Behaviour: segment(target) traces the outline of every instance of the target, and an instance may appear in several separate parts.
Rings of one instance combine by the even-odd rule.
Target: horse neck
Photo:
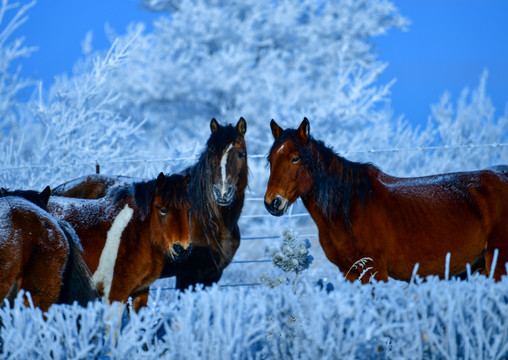
[[[304,201],[311,194],[320,212],[325,218],[329,220],[341,217],[348,227],[350,223],[351,208],[358,204],[363,205],[372,197],[372,185],[375,175],[379,170],[370,164],[364,164],[350,161],[335,154],[331,149],[326,147],[322,143],[312,140],[312,154],[313,160],[310,170],[313,183],[311,193],[302,197]]]
[[[214,198],[209,173],[203,168],[210,166],[205,161],[203,155],[199,162],[190,169],[191,175],[191,184],[189,190],[192,200],[192,219],[191,236],[196,247],[209,247],[214,253],[219,255],[217,266],[224,267],[223,262],[229,263],[233,255],[236,248],[234,242],[228,240],[239,238],[238,222],[244,202],[244,193],[246,185],[237,190],[232,204],[227,207],[223,207],[217,204]]]

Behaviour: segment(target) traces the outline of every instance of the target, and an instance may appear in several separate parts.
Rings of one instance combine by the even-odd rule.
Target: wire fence
[[[25,170],[33,168],[55,168],[81,166],[90,166],[95,169],[97,165],[113,165],[128,164],[143,163],[148,164],[164,162],[176,162],[195,161],[198,156],[187,156],[189,157],[165,158],[130,159],[126,158],[122,159],[111,159],[105,160],[97,159],[94,161],[79,161],[45,164],[30,164],[15,166],[3,166],[0,171],[6,171]],[[365,150],[348,150],[340,152],[342,155],[384,153],[407,152],[418,152],[442,150],[453,150],[487,148],[508,148],[508,143],[491,143],[487,144],[475,144],[453,145],[429,146],[402,148],[369,149]],[[266,158],[266,154],[256,154],[252,155],[248,155],[248,159],[255,159]]]
[[[275,218],[264,210],[263,199],[258,193],[246,192],[246,207],[253,207],[254,211],[244,212],[239,223],[242,235],[241,244],[233,260],[226,270],[233,271],[236,266],[267,266],[272,260],[265,255],[257,253],[258,256],[248,257],[249,251],[242,252],[242,246],[248,248],[259,247],[246,244],[271,242],[278,243],[282,242],[281,226],[272,226],[280,231],[275,234],[275,229],[269,230],[261,235],[250,230],[252,221],[264,221]],[[56,168],[80,166],[90,166],[96,173],[100,173],[101,165],[142,164],[149,164],[169,162],[182,162],[197,161],[197,156],[190,157],[137,159],[113,159],[77,162],[45,164],[31,164],[2,167],[0,172],[47,168]],[[508,148],[508,143],[491,143],[489,144],[475,144],[432,146],[405,148],[397,148],[354,150],[343,151],[340,155],[405,152],[418,152],[442,150],[453,150],[487,148]],[[301,238],[313,238],[313,246],[319,247],[317,229],[312,227],[310,216],[301,205],[299,206],[292,205],[287,214],[278,219],[279,224],[284,223],[297,231],[302,230]],[[224,287],[259,286],[260,282],[250,278],[249,281],[232,282],[224,283],[219,282],[219,286]],[[247,155],[249,159],[266,159],[266,154]],[[318,262],[328,262],[321,252],[314,260]],[[161,285],[153,284],[162,290],[174,290],[174,287]],[[255,207],[248,204],[254,203]]]

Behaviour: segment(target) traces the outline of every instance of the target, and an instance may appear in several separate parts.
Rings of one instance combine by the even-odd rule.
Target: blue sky
[[[396,116],[404,114],[407,119],[414,124],[425,124],[430,113],[430,105],[437,102],[442,93],[448,89],[456,100],[464,86],[476,87],[483,69],[489,69],[487,88],[496,108],[496,117],[501,116],[508,98],[508,24],[506,18],[508,11],[508,1],[502,0],[394,0],[403,15],[412,20],[408,31],[391,30],[387,35],[376,39],[380,60],[390,62],[380,80],[385,83],[393,78],[398,80],[392,88],[392,108]],[[127,26],[131,21],[138,20],[148,23],[158,15],[143,11],[137,0],[89,0],[85,1],[67,0],[40,0],[29,12],[29,20],[18,30],[17,35],[25,35],[25,44],[39,46],[39,50],[22,62],[23,75],[42,80],[46,86],[53,81],[53,77],[64,72],[70,73],[74,63],[81,55],[81,42],[87,32],[92,29],[94,37],[93,46],[96,50],[110,47],[104,31],[106,22],[118,33],[124,33]]]
[[[393,30],[386,36],[377,39],[381,59],[390,63],[381,80],[386,81],[395,77],[398,81],[392,88],[392,105],[395,114],[404,114],[411,122],[425,124],[430,113],[430,105],[436,103],[444,91],[448,90],[456,100],[464,87],[476,88],[483,69],[488,69],[487,93],[493,101],[496,111],[496,118],[503,115],[505,106],[508,100],[508,1],[502,0],[396,0],[394,2],[402,14],[412,20],[408,32]]]

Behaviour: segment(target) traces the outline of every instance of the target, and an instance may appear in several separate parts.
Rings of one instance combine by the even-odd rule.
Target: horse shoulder
[[[327,257],[330,261],[338,266],[340,270],[346,273],[349,268],[356,260],[358,253],[351,230],[347,228],[346,224],[342,218],[330,219],[326,218],[317,204],[314,197],[312,196],[303,200],[304,205],[307,209],[318,229],[319,237],[319,241]]]

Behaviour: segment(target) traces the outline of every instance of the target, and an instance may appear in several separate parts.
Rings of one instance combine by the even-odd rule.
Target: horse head
[[[270,166],[270,175],[267,188],[264,199],[265,206],[269,213],[276,216],[280,216],[284,214],[292,203],[299,197],[303,197],[311,191],[313,182],[308,165],[311,161],[310,130],[309,121],[305,117],[297,130],[291,129],[284,130],[272,119],[270,124],[273,136],[275,141],[269,153],[268,158]]]
[[[167,177],[161,172],[156,181],[155,194],[151,210],[152,215],[150,220],[151,224],[152,238],[174,259],[180,260],[186,258],[190,252],[192,247],[190,236],[188,216],[191,206],[188,190],[188,186],[190,182],[190,175],[172,175]]]
[[[47,207],[50,195],[51,195],[51,190],[48,185],[42,192],[38,192],[33,190],[18,190],[10,191],[4,188],[0,188],[0,197],[12,196],[16,196],[21,197],[29,201],[38,206],[42,209],[47,211]]]
[[[215,202],[222,207],[232,205],[236,192],[245,189],[247,182],[247,151],[244,136],[246,132],[247,125],[245,119],[241,117],[235,127],[230,125],[222,126],[213,118],[210,123],[211,133],[207,146],[207,159],[209,163],[208,171],[211,171],[211,177],[212,191]]]

